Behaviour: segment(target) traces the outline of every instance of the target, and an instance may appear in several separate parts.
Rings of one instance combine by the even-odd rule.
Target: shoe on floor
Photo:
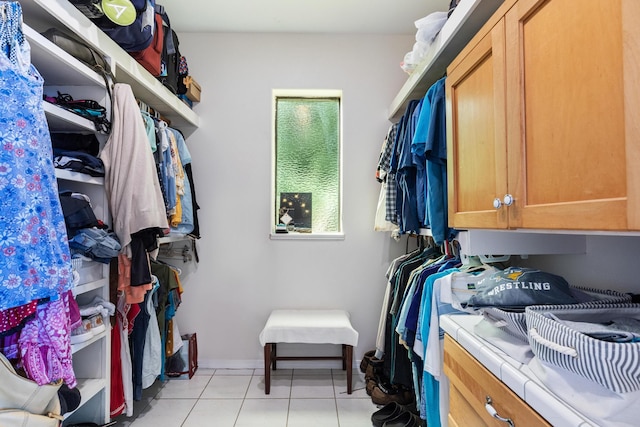
[[[378,384],[372,389],[371,398],[372,402],[377,405],[385,405],[389,403],[394,402],[404,405],[408,405],[414,402],[413,392],[393,386],[389,387],[382,384]]]
[[[373,378],[377,376],[382,376],[384,368],[384,359],[379,359],[374,356],[373,355],[370,359],[365,371],[365,380]]]
[[[405,412],[402,406],[396,402],[390,402],[372,414],[371,419],[373,427],[382,427],[385,422],[393,419],[400,415],[403,412]]]
[[[375,354],[375,350],[372,350],[365,352],[361,361],[360,365],[360,369],[361,373],[366,373],[367,366],[369,365],[371,359]]]
[[[419,427],[423,424],[419,421],[415,415],[409,412],[402,412],[394,418],[384,422],[381,427]]]

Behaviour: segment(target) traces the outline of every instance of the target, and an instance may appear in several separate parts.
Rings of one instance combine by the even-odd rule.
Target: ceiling
[[[255,32],[321,33],[398,34],[416,34],[415,21],[435,11],[446,11],[451,0],[188,0],[157,0],[167,10],[173,28],[179,32]]]

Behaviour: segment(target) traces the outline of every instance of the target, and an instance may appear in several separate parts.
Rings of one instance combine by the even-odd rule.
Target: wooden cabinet
[[[449,224],[456,228],[519,228],[573,230],[640,230],[640,172],[634,166],[640,157],[640,122],[633,118],[640,106],[640,29],[635,23],[640,16],[640,5],[632,0],[583,0],[578,4],[561,0],[516,0],[506,2],[448,68],[447,90],[449,147]]]
[[[508,219],[506,210],[493,208],[494,197],[508,192],[507,177],[505,106],[505,63],[504,54],[505,44],[504,23],[502,19],[480,37],[473,39],[473,46],[451,64],[446,81],[447,102],[448,158],[449,218],[452,225],[458,229],[463,223],[482,228],[506,228]]]
[[[445,335],[444,354],[444,371],[450,381],[450,407],[448,418],[449,426],[471,426],[478,427],[487,426],[504,427],[509,425],[506,420],[510,420],[513,426],[524,426],[528,427],[545,426],[551,426],[542,417],[522,400],[448,335]],[[489,412],[495,410],[495,416]]]

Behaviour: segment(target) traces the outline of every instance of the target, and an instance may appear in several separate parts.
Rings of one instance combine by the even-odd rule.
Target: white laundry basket
[[[640,304],[617,304],[586,307],[577,305],[563,305],[531,306],[526,308],[526,320],[528,327],[528,339],[534,355],[545,363],[562,368],[595,382],[616,393],[626,393],[640,390],[640,342],[613,342],[594,338],[567,325],[562,321],[597,323],[605,323],[617,318],[632,318],[640,321]]]
[[[497,307],[484,307],[480,310],[483,315],[491,324],[520,339],[526,342],[528,340],[527,333],[527,324],[524,310],[520,311],[507,310]],[[571,286],[570,289],[573,295],[576,299],[581,307],[602,304],[614,304],[627,303],[631,302],[631,296],[612,290],[607,290],[575,287]]]

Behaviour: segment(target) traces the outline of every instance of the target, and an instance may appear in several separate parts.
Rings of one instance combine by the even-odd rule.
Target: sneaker
[[[71,344],[78,344],[88,340],[93,337],[92,327],[90,319],[82,319],[82,324],[78,327],[71,331],[70,340]]]
[[[104,323],[103,318],[101,314],[96,314],[86,319],[90,321],[91,327],[91,331],[93,335],[97,335],[101,333],[106,330],[106,327]]]

